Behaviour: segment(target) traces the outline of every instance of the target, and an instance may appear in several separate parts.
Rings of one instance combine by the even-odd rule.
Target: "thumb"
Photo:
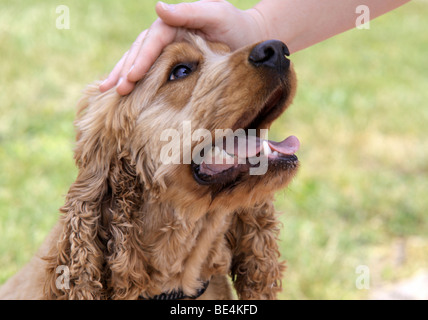
[[[214,2],[200,2],[189,3],[169,4],[158,2],[156,6],[156,11],[159,17],[167,24],[174,27],[181,27],[189,29],[202,29],[208,27],[216,26],[219,22],[219,17],[222,17],[219,11],[225,9],[221,6],[218,6],[218,3]]]

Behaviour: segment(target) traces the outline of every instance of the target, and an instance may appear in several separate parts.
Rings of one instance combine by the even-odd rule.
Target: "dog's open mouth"
[[[276,170],[293,170],[297,168],[298,163],[298,159],[295,153],[299,150],[300,144],[299,140],[294,136],[290,136],[282,141],[278,142],[263,139],[260,135],[262,129],[267,127],[284,111],[286,96],[283,89],[279,88],[273,92],[258,114],[253,118],[246,116],[238,121],[236,127],[244,129],[245,134],[228,137],[224,137],[219,141],[214,142],[212,148],[201,153],[201,158],[198,162],[192,161],[192,169],[195,180],[202,185],[221,184],[225,185],[236,182],[241,176],[251,174],[252,170],[255,175],[261,175],[267,172],[268,167],[272,167]],[[263,170],[263,166],[267,167]]]

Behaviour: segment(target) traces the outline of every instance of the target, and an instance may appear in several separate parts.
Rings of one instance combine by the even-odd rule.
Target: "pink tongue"
[[[235,138],[235,144],[230,148],[227,146],[225,146],[225,150],[230,154],[234,154],[240,158],[248,158],[257,156],[262,148],[262,141],[260,138],[252,136],[244,137],[240,136]],[[291,136],[281,142],[277,142],[268,140],[268,143],[271,149],[285,155],[292,155],[298,151],[300,147],[300,143],[297,137]],[[244,148],[241,150],[239,149]]]
[[[282,154],[287,155],[292,155],[299,150],[300,146],[300,142],[297,137],[293,136],[291,136],[281,142],[268,141],[269,145],[272,150],[272,151],[276,151]]]
[[[262,141],[257,137],[250,136],[248,137],[239,137],[235,138],[235,143],[234,150],[229,150],[226,148],[227,153],[238,155],[242,159],[241,155],[248,158],[256,156],[260,152],[262,148]],[[273,150],[285,155],[292,155],[298,151],[300,147],[300,142],[296,136],[290,136],[281,142],[277,142],[268,140],[269,147]],[[243,152],[239,153],[239,147],[240,145],[244,146]]]

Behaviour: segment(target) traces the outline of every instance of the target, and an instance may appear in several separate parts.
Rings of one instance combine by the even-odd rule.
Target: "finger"
[[[124,62],[128,53],[128,50],[121,58],[110,73],[108,77],[101,83],[100,87],[99,87],[101,92],[104,92],[110,89],[116,85],[120,77],[120,73],[123,67]]]
[[[178,38],[179,30],[176,28],[171,27],[167,25],[161,20],[157,19],[152,25],[148,31],[141,47],[132,66],[132,70],[129,71],[127,75],[127,80],[131,82],[135,82],[141,79],[145,75],[167,45],[171,43]]]
[[[148,31],[149,30],[145,30],[139,34],[139,35],[132,45],[123,63],[120,71],[118,80],[121,80],[121,83],[117,82],[117,92],[122,95],[128,94],[131,90],[128,89],[132,87],[127,78],[127,75],[131,67],[132,67],[142,45]]]
[[[171,26],[188,28],[189,29],[200,29],[218,26],[221,21],[224,21],[224,16],[231,12],[231,10],[236,9],[233,5],[225,1],[200,1],[191,3],[167,4],[162,2],[158,2],[155,8],[158,15],[165,23]]]
[[[117,85],[116,90],[118,94],[122,95],[126,95],[130,93],[134,88],[135,87],[135,83],[133,82],[131,82],[126,79],[122,77],[121,77],[118,82]]]

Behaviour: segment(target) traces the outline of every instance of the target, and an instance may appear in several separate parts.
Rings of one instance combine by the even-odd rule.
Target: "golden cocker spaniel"
[[[81,102],[76,122],[77,133],[75,153],[78,175],[68,192],[65,204],[61,209],[62,217],[32,261],[0,289],[1,299],[231,299],[230,276],[238,297],[244,299],[274,299],[281,288],[283,265],[279,260],[277,241],[279,229],[273,202],[274,192],[287,185],[300,165],[295,155],[300,143],[293,135],[281,142],[267,141],[265,134],[271,124],[291,104],[296,88],[296,77],[289,59],[287,47],[280,41],[266,41],[232,52],[223,44],[207,42],[190,33],[184,41],[171,44],[163,52],[149,72],[128,96],[120,96],[113,89],[101,94],[96,83],[88,87]]]

